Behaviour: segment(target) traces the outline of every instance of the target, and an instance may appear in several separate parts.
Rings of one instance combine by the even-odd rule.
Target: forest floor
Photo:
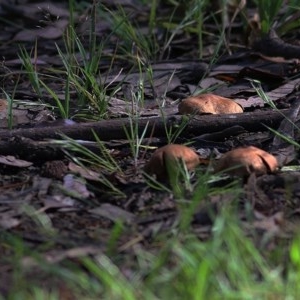
[[[101,298],[120,299],[134,299],[126,295],[123,279],[137,288],[131,293],[138,299],[170,299],[172,278],[178,278],[174,282],[187,280],[176,267],[184,255],[180,250],[191,240],[201,245],[218,238],[230,239],[230,233],[224,229],[231,218],[241,231],[243,238],[250,241],[263,257],[272,257],[270,265],[283,276],[292,257],[290,246],[297,235],[299,225],[300,193],[299,149],[300,141],[299,119],[300,49],[300,32],[288,27],[287,4],[278,13],[276,27],[265,34],[258,31],[257,8],[250,0],[242,10],[247,13],[246,23],[238,7],[231,6],[221,7],[214,1],[202,8],[191,9],[192,1],[161,1],[156,8],[141,1],[103,1],[93,4],[82,1],[4,1],[0,2],[0,55],[0,155],[0,294],[5,299],[16,299],[19,294],[38,298],[37,286],[44,292],[56,291],[57,299],[93,299]],[[170,143],[189,145],[201,158],[202,164],[182,181],[172,184],[153,180],[144,173],[144,168],[155,149]],[[211,164],[228,151],[246,146],[255,146],[275,156],[280,167],[276,172],[259,175],[252,174],[243,178],[211,173]],[[183,116],[178,113],[178,103],[189,95],[210,93],[232,99],[244,109],[242,114],[211,114]],[[222,289],[220,284],[208,282],[205,296]],[[173,291],[179,299],[192,299],[177,284]],[[153,274],[161,274],[164,263],[173,273],[155,280]],[[154,292],[163,282],[171,286],[167,293]],[[76,281],[80,278],[97,278],[88,283]],[[115,281],[123,284],[116,288],[107,288]],[[234,280],[224,265],[228,282]],[[219,246],[218,251],[230,251],[230,247]],[[299,11],[289,13],[296,21]],[[167,240],[178,245],[175,251]],[[97,272],[92,266],[91,261],[100,268]],[[71,276],[81,271],[76,280]],[[141,282],[150,290],[144,291]]]

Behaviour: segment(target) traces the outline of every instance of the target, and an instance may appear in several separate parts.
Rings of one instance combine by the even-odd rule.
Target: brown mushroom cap
[[[178,106],[178,110],[180,114],[225,114],[242,113],[243,111],[242,107],[231,99],[212,94],[201,94],[201,95],[189,97],[181,101]]]
[[[186,146],[177,144],[170,144],[157,149],[152,155],[149,161],[146,165],[144,171],[150,175],[155,174],[158,180],[163,180],[168,178],[167,165],[167,161],[178,161],[180,158],[184,162],[188,170],[192,170],[200,163],[199,156],[190,148]]]
[[[276,157],[269,153],[253,146],[242,148],[238,148],[230,151],[224,154],[216,164],[215,168],[215,172],[225,171],[229,174],[244,177],[254,173],[257,175],[262,175],[268,173],[275,172],[278,167],[278,163]]]

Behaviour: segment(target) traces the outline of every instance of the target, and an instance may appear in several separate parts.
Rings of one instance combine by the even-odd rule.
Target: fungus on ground
[[[278,167],[278,163],[276,157],[269,153],[265,151],[253,146],[238,148],[230,151],[224,154],[216,163],[215,168],[215,172],[219,172],[224,171],[229,174],[232,175],[244,177],[254,173],[257,175],[262,175],[268,173],[272,173],[276,171]]]
[[[212,94],[203,94],[196,96],[192,96],[184,99],[180,102],[178,106],[178,110],[180,114],[228,114],[243,113],[243,108],[239,104],[228,98],[227,98]]]
[[[186,166],[187,170],[191,171],[200,163],[200,159],[196,152],[190,148],[186,146],[177,144],[170,144],[157,149],[152,155],[149,161],[146,165],[144,171],[150,175],[156,175],[157,180],[164,180],[168,179],[168,163],[172,164],[173,163],[177,163],[181,160]]]

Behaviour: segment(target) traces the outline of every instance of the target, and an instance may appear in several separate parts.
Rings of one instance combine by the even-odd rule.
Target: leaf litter
[[[231,54],[223,54],[214,65],[210,66],[210,48],[213,42],[209,39],[205,42],[202,61],[196,57],[191,35],[180,31],[170,43],[168,52],[160,53],[160,60],[152,64],[153,75],[132,66],[119,52],[111,68],[109,59],[115,51],[115,42],[124,43],[118,36],[110,35],[112,24],[106,19],[98,19],[95,33],[98,37],[109,37],[99,69],[105,75],[102,83],[106,87],[109,118],[118,120],[122,123],[117,130],[120,134],[119,139],[113,141],[108,138],[106,144],[110,156],[120,167],[122,171],[95,167],[87,160],[85,165],[79,164],[74,152],[66,152],[62,147],[50,141],[47,132],[52,132],[56,138],[61,137],[58,128],[65,128],[65,124],[59,126],[54,122],[49,122],[53,115],[60,121],[58,116],[52,112],[50,96],[42,92],[42,97],[30,88],[30,84],[22,69],[22,60],[17,56],[20,41],[31,52],[37,40],[37,57],[30,58],[36,69],[63,100],[64,94],[60,78],[53,80],[44,75],[53,67],[62,68],[63,64],[56,50],[58,46],[62,46],[64,33],[69,23],[69,13],[67,7],[57,1],[12,3],[3,0],[0,6],[1,22],[14,14],[13,24],[3,23],[7,30],[0,33],[2,61],[0,67],[0,80],[7,93],[22,102],[24,107],[13,107],[13,131],[8,130],[7,108],[5,94],[1,95],[1,120],[2,136],[0,150],[10,152],[1,156],[0,179],[0,236],[9,233],[22,238],[32,249],[46,245],[41,252],[47,261],[55,263],[88,255],[95,255],[107,249],[113,228],[119,224],[123,231],[117,241],[116,247],[120,253],[129,252],[137,245],[146,249],[151,243],[151,238],[161,232],[168,232],[177,224],[179,216],[177,203],[169,188],[159,191],[147,185],[143,167],[151,162],[151,155],[155,149],[168,143],[167,135],[152,131],[147,136],[147,147],[142,147],[135,162],[131,155],[130,139],[124,140],[123,119],[135,115],[149,119],[153,116],[173,120],[178,117],[177,106],[179,101],[193,95],[197,91],[208,90],[216,96],[230,98],[237,102],[249,116],[250,124],[228,125],[227,119],[220,115],[215,119],[204,118],[199,120],[213,120],[204,132],[183,131],[173,143],[184,144],[193,141],[194,155],[204,153],[208,163],[200,166],[200,170],[207,170],[210,160],[221,161],[228,151],[258,147],[270,156],[275,154],[280,166],[299,165],[299,62],[293,53],[299,49],[292,45],[289,52],[284,54],[289,45],[276,38],[283,52],[273,53],[270,47],[265,51],[265,45],[275,42],[268,37],[251,49],[243,48]],[[259,176],[248,167],[253,161],[246,165],[248,178],[239,183],[243,190],[237,201],[252,204],[253,222],[245,221],[245,211],[241,208],[238,212],[247,233],[264,232],[261,237],[255,236],[257,246],[274,247],[274,240],[265,245],[265,236],[282,237],[290,236],[295,229],[291,224],[299,217],[300,192],[299,192],[300,171],[280,171],[270,174],[276,168],[264,158],[260,161],[263,175]],[[209,195],[195,210],[191,226],[201,240],[208,239],[213,221],[225,203],[229,203],[237,198],[228,191],[218,195]],[[267,98],[281,111],[288,119],[280,119],[278,127],[273,121],[266,125],[268,113],[274,109],[259,96],[251,83],[259,80]],[[83,15],[76,17],[78,32],[88,48],[88,27]],[[79,133],[84,120],[74,117],[75,123],[70,125],[74,130],[74,139],[84,139]],[[266,120],[261,119],[258,131],[250,113],[261,111]],[[73,89],[70,95],[73,116],[79,111],[76,105],[77,92]],[[123,7],[137,15],[138,11],[131,1],[122,1]],[[25,268],[37,267],[31,257],[24,256],[22,261]],[[209,184],[213,186],[227,183],[237,179],[228,176]],[[104,5],[114,9],[121,1],[104,1]],[[132,107],[138,93],[142,93],[144,102]],[[89,144],[88,149],[98,154],[100,149]],[[7,280],[0,284],[0,291],[6,290]],[[1,265],[8,269],[12,267],[6,259]],[[105,120],[110,138],[110,120]],[[32,133],[25,142],[23,132]],[[192,198],[187,188],[184,198]],[[35,128],[42,128],[39,135],[35,135]],[[165,167],[164,161],[156,168],[160,170]],[[34,109],[24,104],[37,104]],[[229,167],[233,164],[227,160],[225,165]],[[0,251],[6,246],[1,241]],[[283,137],[288,138],[295,143],[289,143]],[[221,123],[217,130],[212,126]],[[266,128],[277,130],[280,135]],[[191,115],[189,123],[196,117]],[[139,89],[142,80],[143,90]],[[19,117],[17,111],[23,111]],[[44,105],[49,100],[50,106]],[[228,115],[230,119],[238,118]]]

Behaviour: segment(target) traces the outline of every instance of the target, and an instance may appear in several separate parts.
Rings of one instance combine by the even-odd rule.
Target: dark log
[[[130,120],[127,118],[104,120],[96,122],[82,123],[71,125],[55,126],[51,126],[39,128],[31,128],[7,130],[0,130],[0,140],[9,139],[15,137],[25,137],[33,140],[56,139],[62,139],[62,134],[74,139],[89,140],[95,140],[92,130],[96,133],[100,140],[107,141],[117,139],[127,139],[124,128],[130,131]],[[190,117],[182,134],[186,137],[219,131],[232,126],[237,125],[244,127],[247,131],[256,131],[266,129],[265,125],[276,129],[288,111],[287,109],[279,111],[260,111],[248,113],[223,115],[207,115]],[[142,118],[138,118],[138,132],[140,136],[148,124],[145,137],[166,137],[166,128],[179,126],[187,116],[174,115],[164,118],[160,117]],[[135,127],[135,120],[132,121]]]
[[[300,46],[287,43],[280,39],[274,30],[271,30],[267,36],[255,42],[252,46],[253,49],[264,54],[264,55],[276,57],[283,57],[287,59],[299,59],[300,57]]]

